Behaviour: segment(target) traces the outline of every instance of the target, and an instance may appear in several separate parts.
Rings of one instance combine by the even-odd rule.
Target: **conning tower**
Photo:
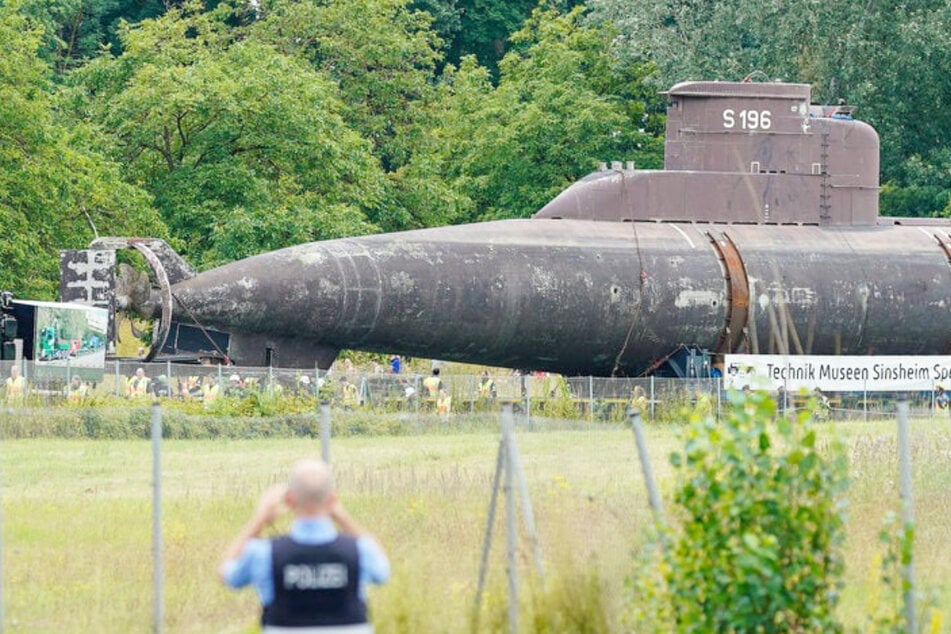
[[[852,106],[810,106],[810,88],[807,84],[716,82],[683,82],[669,89],[664,171],[621,169],[621,164],[595,172],[568,188],[533,216],[537,218],[568,218],[613,221],[654,221],[851,226],[875,226],[878,213],[879,141],[874,128],[851,118]]]

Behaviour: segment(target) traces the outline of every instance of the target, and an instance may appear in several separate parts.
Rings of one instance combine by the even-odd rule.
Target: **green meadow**
[[[151,526],[152,454],[148,440],[24,439],[0,441],[0,494],[2,498],[4,629],[13,632],[151,632],[152,598]],[[371,609],[378,633],[469,632],[499,436],[492,430],[455,431],[451,421],[441,430],[405,436],[353,436],[333,440],[332,460],[344,505],[385,544],[394,568],[390,584],[371,590]],[[651,517],[632,433],[622,426],[546,431],[543,424],[517,434],[545,566],[544,581],[532,575],[531,549],[523,533],[520,539],[521,632],[625,632],[637,553],[645,547]],[[320,454],[317,439],[257,439],[253,440],[165,440],[162,447],[165,631],[176,633],[247,633],[256,631],[257,605],[253,591],[232,592],[220,586],[215,573],[220,553],[251,512],[262,488],[284,479],[287,466],[299,457]],[[840,423],[822,427],[822,435],[843,437],[851,458],[845,582],[840,609],[842,623],[859,628],[866,613],[895,603],[879,582],[877,567],[884,548],[877,537],[888,512],[899,509],[897,447],[894,421]],[[923,420],[912,423],[916,527],[915,552],[920,605],[937,606],[939,616],[921,631],[951,631],[951,422]],[[480,617],[480,632],[505,631],[506,595],[503,524],[500,519],[493,531],[487,589]],[[666,456],[680,444],[676,426],[648,429],[653,468],[663,490],[670,492],[674,477]]]

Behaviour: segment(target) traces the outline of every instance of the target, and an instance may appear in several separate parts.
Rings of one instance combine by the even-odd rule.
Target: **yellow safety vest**
[[[132,397],[141,397],[147,395],[150,381],[149,377],[144,377],[140,378],[135,375],[128,380],[128,394]]]
[[[82,401],[86,396],[87,392],[87,387],[85,384],[81,384],[77,389],[70,388],[67,396],[68,402],[73,403],[78,403]]]
[[[211,386],[206,386],[203,390],[203,400],[206,402],[211,402],[217,399],[220,392],[218,384]]]
[[[343,401],[346,406],[355,406],[358,402],[358,390],[355,384],[350,383],[346,383],[343,388]]]
[[[15,396],[22,396],[25,390],[25,378],[21,376],[16,379],[10,378],[6,379],[6,393],[8,397]]]
[[[430,396],[437,396],[439,388],[440,382],[440,378],[433,376],[431,376],[423,380],[423,385],[427,390]]]

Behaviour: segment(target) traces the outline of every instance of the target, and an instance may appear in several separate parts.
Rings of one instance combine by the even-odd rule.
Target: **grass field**
[[[2,495],[4,626],[8,632],[149,632],[151,617],[151,449],[148,441],[29,440],[0,442],[0,491]],[[474,596],[498,440],[495,432],[444,432],[413,436],[335,439],[332,458],[343,499],[353,515],[376,533],[390,554],[395,572],[389,585],[372,590],[371,606],[378,633],[467,632]],[[650,517],[632,433],[623,427],[572,431],[521,431],[518,438],[546,565],[546,586],[531,578],[531,551],[521,542],[522,631],[623,631],[630,594],[624,580],[634,572],[634,552],[642,546]],[[319,440],[261,440],[237,441],[166,441],[163,445],[163,509],[166,633],[254,632],[258,609],[252,591],[233,593],[221,587],[215,576],[218,555],[251,511],[261,489],[284,478],[287,466],[300,456],[320,454]],[[878,598],[874,566],[881,549],[876,536],[887,511],[898,508],[895,423],[875,422],[824,427],[822,433],[843,435],[851,455],[846,585],[841,608],[843,622],[856,625]],[[917,576],[924,599],[940,606],[947,632],[951,609],[951,425],[922,420],[913,424]],[[500,523],[495,529],[487,599],[482,614],[482,631],[504,631],[505,596],[504,537]],[[668,492],[673,475],[665,457],[680,444],[674,428],[649,429],[653,469]]]

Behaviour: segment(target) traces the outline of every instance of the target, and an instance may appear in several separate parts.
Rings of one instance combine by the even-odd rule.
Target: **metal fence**
[[[356,411],[460,414],[498,410],[505,402],[513,405],[516,414],[526,417],[543,417],[598,421],[623,421],[628,408],[635,405],[649,422],[683,420],[685,408],[700,408],[718,414],[727,396],[719,379],[565,377],[536,374],[442,374],[436,384],[428,375],[409,373],[394,374],[357,371],[333,371],[250,367],[108,361],[104,370],[77,366],[68,359],[58,362],[16,364],[21,388],[12,385],[13,362],[0,362],[0,390],[6,405],[56,406],[61,404],[98,405],[119,400],[190,399],[207,403],[217,399],[268,398],[273,399],[294,398],[329,402],[332,407]],[[807,394],[778,392],[774,395],[782,412],[812,407],[821,419],[852,420],[895,415],[896,393],[850,392]],[[906,394],[914,416],[935,415],[937,386],[935,390]]]

